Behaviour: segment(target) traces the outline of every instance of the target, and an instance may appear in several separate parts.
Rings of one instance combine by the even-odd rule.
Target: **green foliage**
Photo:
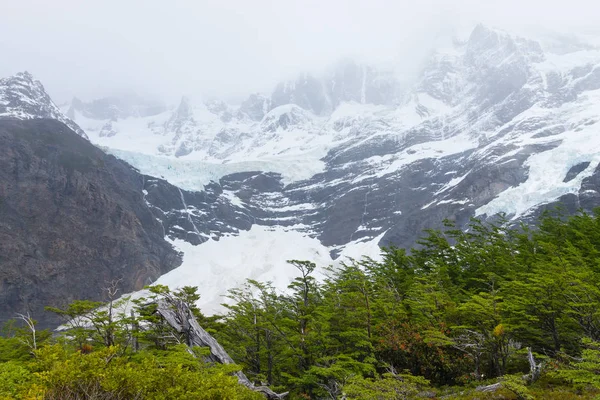
[[[276,294],[270,285],[250,281],[246,287],[230,292],[234,302],[219,335],[233,355],[254,378],[292,391],[292,395],[314,398],[335,398],[350,379],[374,380],[389,365],[427,379],[436,385],[473,384],[481,380],[513,374],[521,376],[527,373],[529,365],[523,349],[530,346],[539,354],[557,355],[563,351],[573,357],[579,354],[581,336],[595,337],[599,336],[600,268],[600,218],[582,213],[570,219],[548,213],[541,218],[538,230],[522,226],[511,230],[502,215],[492,224],[473,220],[465,232],[447,222],[443,231],[428,231],[417,249],[384,248],[381,262],[366,258],[326,270],[328,277],[323,283],[311,278],[315,267],[311,262],[293,261],[299,272],[287,294]],[[527,398],[524,383],[509,377],[504,392]]]
[[[87,354],[79,352],[67,352],[62,346],[48,346],[39,350],[37,367],[41,369],[35,376],[40,389],[46,398],[94,398],[92,394],[98,398],[130,399],[134,398],[155,399],[260,399],[261,396],[237,384],[237,379],[230,374],[236,370],[235,366],[209,365],[203,363],[188,353],[185,346],[179,346],[163,352],[142,352],[130,357],[118,357],[118,348],[110,347]]]
[[[284,342],[280,326],[285,317],[277,312],[281,307],[281,301],[270,284],[262,284],[250,279],[242,288],[230,290],[228,296],[234,303],[225,305],[228,310],[228,322],[221,331],[217,332],[217,336],[224,345],[231,349],[231,354],[244,368],[249,377],[257,382],[265,382],[272,386],[279,372],[278,367],[291,350]]]
[[[68,305],[68,307],[64,309],[53,307],[46,307],[46,311],[55,313],[63,318],[65,322],[69,327],[69,335],[75,339],[75,343],[80,347],[87,342],[88,338],[92,339],[96,342],[104,342],[103,338],[96,337],[96,331],[100,329],[103,324],[107,323],[105,316],[105,312],[98,309],[104,303],[85,300],[77,300]]]
[[[30,328],[21,320],[10,320],[5,323],[0,332],[0,362],[15,361],[27,361],[31,359],[34,348],[33,336],[35,336],[35,345],[41,345],[50,339],[52,333],[46,330],[32,332]],[[30,319],[29,321],[35,328],[36,321]]]
[[[49,344],[45,334],[40,335],[40,346],[34,351],[19,335],[31,335],[32,331],[24,331],[13,324],[6,325],[4,332],[9,338],[0,338],[0,349],[8,349],[14,345],[12,352],[3,352],[2,356],[12,361],[0,363],[0,398],[47,399],[79,399],[83,398],[128,399],[263,399],[261,395],[239,384],[235,375],[239,368],[235,365],[207,364],[201,360],[210,353],[206,349],[194,348],[192,353],[182,342],[183,337],[162,321],[160,317],[147,309],[148,299],[140,299],[137,304],[138,313],[126,315],[125,300],[110,300],[107,304],[87,301],[75,301],[64,309],[52,308],[48,310],[63,316],[68,329]],[[175,305],[178,301],[188,303],[198,320],[203,317],[193,303],[199,298],[196,288],[187,287],[172,291],[163,286],[150,288],[152,302],[166,297]],[[155,339],[159,333],[165,335],[159,346],[147,337]]]
[[[414,398],[421,392],[427,389],[429,385],[429,381],[421,377],[404,374],[396,375],[388,374],[384,374],[381,378],[373,379],[358,377],[353,378],[344,387],[343,391],[347,399],[368,400],[397,400]]]
[[[22,341],[16,337],[10,337],[8,338],[0,337],[0,362],[16,361],[20,361],[20,362],[29,360],[31,357],[30,348]]]
[[[0,363],[0,399],[16,398],[19,394],[24,392],[32,380],[31,372],[21,364],[15,361],[9,361]]]
[[[284,293],[277,292],[272,284],[250,280],[229,292],[226,316],[205,317],[195,305],[200,296],[196,288],[186,287],[175,290],[159,285],[148,288],[149,296],[132,301],[134,314],[125,311],[125,304],[111,297],[107,303],[77,301],[63,309],[49,309],[64,317],[69,330],[52,342],[46,333],[35,332],[41,347],[32,352],[32,331],[8,324],[0,341],[0,363],[0,375],[5,383],[0,396],[60,398],[58,393],[81,395],[82,390],[106,398],[203,398],[256,398],[256,394],[238,385],[232,374],[237,367],[203,364],[203,350],[196,350],[195,358],[181,346],[189,341],[186,333],[175,332],[156,311],[157,300],[168,299],[167,305],[186,303],[202,327],[212,332],[253,383],[270,385],[275,391],[290,391],[289,399],[400,399],[432,394],[431,390],[448,398],[509,399],[550,398],[591,398],[600,392],[600,307],[600,216],[583,213],[567,218],[560,214],[545,213],[534,228],[523,226],[510,228],[502,215],[490,224],[473,219],[465,232],[446,221],[443,231],[427,231],[416,249],[384,248],[381,261],[366,258],[323,269],[327,278],[320,282],[314,277],[317,266],[309,261],[289,260],[299,273]],[[548,367],[538,382],[522,378],[530,372],[526,348],[530,348]],[[474,388],[486,382],[499,382],[503,385],[494,393],[481,393]],[[398,375],[388,371],[406,371]]]
[[[584,347],[580,358],[570,363],[562,365],[561,368],[554,372],[552,375],[568,382],[575,387],[586,390],[591,388],[596,389],[600,389],[600,343],[594,342],[590,339],[584,339],[583,343]]]
[[[532,400],[534,399],[529,390],[526,386],[525,382],[521,376],[511,375],[507,375],[502,378],[501,382],[503,388],[515,394],[518,400]]]

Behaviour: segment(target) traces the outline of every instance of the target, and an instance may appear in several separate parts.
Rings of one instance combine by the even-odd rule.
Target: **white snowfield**
[[[299,156],[287,158],[283,157],[259,160],[245,160],[225,163],[212,161],[196,160],[160,155],[152,155],[124,150],[107,149],[108,152],[136,167],[141,173],[165,179],[172,184],[188,191],[202,191],[205,185],[213,181],[218,182],[221,177],[234,173],[252,171],[276,172],[282,175],[282,181],[287,184],[296,181],[307,179],[324,170],[324,162],[308,154],[304,157]]]
[[[521,136],[513,138],[509,142],[522,146],[530,144],[541,144],[548,142],[561,141],[560,145],[553,149],[531,155],[526,163],[529,168],[528,179],[520,185],[507,189],[492,201],[476,210],[476,215],[492,215],[499,212],[504,212],[514,219],[525,214],[535,207],[552,201],[566,194],[578,192],[584,179],[591,176],[600,163],[600,126],[589,122],[600,119],[600,90],[594,90],[579,98],[577,102],[566,104],[558,109],[549,110],[537,108],[533,108],[520,117],[524,120],[528,118],[541,118],[554,119],[566,129],[563,133],[544,138],[533,138],[538,131],[533,131]],[[588,167],[573,179],[567,182],[562,181],[570,168],[582,162],[589,162]]]
[[[284,292],[293,279],[299,276],[299,271],[286,260],[303,260],[317,263],[317,268],[313,274],[318,279],[323,279],[326,267],[366,256],[379,260],[380,250],[378,243],[382,236],[365,241],[351,243],[347,245],[335,261],[330,256],[331,248],[325,247],[316,239],[297,230],[305,227],[290,228],[276,227],[267,227],[255,225],[248,231],[241,231],[239,235],[222,237],[219,241],[211,240],[196,247],[187,242],[180,240],[171,241],[174,247],[184,253],[183,265],[160,277],[155,283],[175,288],[183,286],[197,286],[201,295],[198,305],[203,312],[210,315],[225,311],[221,304],[228,302],[224,296],[229,289],[241,287],[248,278],[262,282],[271,282],[278,291]]]
[[[84,129],[92,142],[108,152],[126,161],[145,174],[164,178],[171,183],[187,190],[203,190],[205,185],[231,173],[249,171],[275,172],[281,174],[285,184],[307,179],[326,169],[323,160],[329,150],[349,142],[359,145],[380,135],[393,135],[433,117],[449,108],[426,95],[421,95],[428,104],[429,115],[425,118],[417,113],[417,108],[422,105],[415,97],[405,104],[392,107],[353,103],[342,103],[329,118],[317,116],[294,105],[282,106],[272,109],[259,123],[243,117],[224,123],[218,115],[210,113],[204,104],[191,107],[190,115],[183,123],[189,130],[171,131],[168,123],[175,116],[180,108],[150,117],[131,117],[116,121],[88,119],[76,111],[72,113],[76,122]],[[417,154],[400,163],[407,164],[413,159],[422,158],[432,154],[437,147],[449,147],[444,143],[433,142],[431,151]],[[379,121],[384,121],[392,127],[383,132],[375,130]],[[174,155],[182,146],[191,149],[190,153],[182,156]],[[114,134],[108,136],[104,128],[109,123]],[[279,126],[282,116],[291,122],[285,126]]]

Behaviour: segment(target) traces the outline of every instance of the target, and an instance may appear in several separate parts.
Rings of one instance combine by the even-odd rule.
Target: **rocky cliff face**
[[[345,60],[338,63],[327,73],[320,77],[316,77],[309,74],[303,74],[295,80],[282,82],[278,84],[271,96],[271,108],[289,104],[295,104],[317,115],[328,115],[341,104],[348,102],[353,102],[361,104],[384,105],[398,105],[402,100],[402,92],[403,86],[393,72],[380,69],[369,65],[357,63],[351,60]]]
[[[0,118],[0,232],[0,323],[12,317],[18,312],[30,311],[43,327],[58,322],[51,314],[42,312],[44,306],[63,306],[75,299],[102,299],[102,289],[111,280],[120,280],[121,293],[140,289],[181,263],[180,255],[164,239],[162,225],[153,215],[144,200],[142,190],[145,179],[127,164],[102,152],[59,121],[48,119],[21,120]]]

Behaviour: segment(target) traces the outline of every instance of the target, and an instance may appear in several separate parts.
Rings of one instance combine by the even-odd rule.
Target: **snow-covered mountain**
[[[34,79],[30,73],[26,72],[22,72],[10,77],[0,79],[0,118],[6,118],[29,119],[41,118],[56,119],[65,124],[79,135],[87,138],[85,132],[71,119],[67,118],[50,98],[40,81]]]
[[[515,220],[526,218],[560,199],[570,210],[600,206],[600,49],[582,40],[556,36],[538,42],[479,25],[463,40],[448,40],[448,45],[433,51],[416,79],[408,81],[393,71],[345,60],[321,75],[301,74],[296,80],[279,83],[271,94],[252,94],[241,105],[230,105],[218,100],[195,102],[184,97],[173,109],[140,100],[104,99],[89,103],[76,101],[62,110],[85,131],[92,142],[150,176],[140,190],[173,244],[184,251],[184,264],[161,278],[160,283],[199,285],[206,306],[220,303],[219,294],[247,278],[275,281],[283,288],[294,272],[285,265],[285,258],[312,259],[323,265],[344,256],[377,255],[378,245],[412,246],[424,228],[438,228],[445,217],[462,226],[473,216],[489,217],[503,211]]]

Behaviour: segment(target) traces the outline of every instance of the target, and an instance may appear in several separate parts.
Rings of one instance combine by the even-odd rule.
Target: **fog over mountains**
[[[77,204],[89,213],[95,200],[108,194],[107,180],[91,181],[90,174],[105,170],[127,193],[128,223],[134,233],[122,232],[122,221],[111,228],[126,236],[134,234],[141,253],[153,250],[155,267],[149,274],[128,273],[126,290],[137,290],[150,281],[172,285],[198,285],[202,294],[201,305],[206,312],[218,311],[224,292],[249,278],[274,282],[282,290],[296,273],[286,259],[310,259],[322,266],[363,255],[378,256],[379,246],[413,246],[424,228],[439,228],[446,217],[462,227],[473,217],[490,218],[502,212],[515,222],[528,219],[544,208],[562,201],[570,211],[600,207],[600,46],[594,37],[551,35],[529,37],[479,24],[463,36],[449,36],[430,54],[410,80],[393,67],[346,58],[317,72],[300,73],[296,78],[280,82],[268,93],[250,93],[236,105],[217,98],[183,97],[175,104],[155,96],[119,95],[55,105],[41,83],[26,71],[0,80],[0,114],[6,134],[16,135],[26,148],[45,139],[43,130],[64,136],[71,147],[75,142],[89,158],[75,168],[40,154],[36,163],[15,162],[13,139],[6,139],[12,150],[0,157],[7,169],[32,172],[7,174],[0,183],[0,196],[5,199],[21,185],[31,185],[47,167],[64,179],[64,186],[48,185],[48,198],[54,198],[58,207],[75,192],[84,199]],[[18,224],[43,223],[27,220],[37,206],[10,198],[8,205],[21,217],[1,226],[5,235]],[[16,280],[5,283],[14,293],[12,308],[2,310],[4,316],[24,305],[23,283]],[[139,258],[116,255],[124,271],[139,268]],[[89,268],[108,268],[99,261],[103,253],[90,250]],[[24,265],[29,262],[15,255],[1,265]],[[53,260],[46,254],[35,254],[40,266]],[[96,279],[120,275],[109,268]],[[41,247],[52,247],[47,236],[41,235]],[[114,237],[109,227],[94,235]],[[64,260],[75,257],[75,251],[62,253]],[[72,179],[78,183],[74,192],[67,190]],[[56,120],[65,125],[47,122],[41,125],[38,119]],[[45,273],[42,266],[30,276]]]

